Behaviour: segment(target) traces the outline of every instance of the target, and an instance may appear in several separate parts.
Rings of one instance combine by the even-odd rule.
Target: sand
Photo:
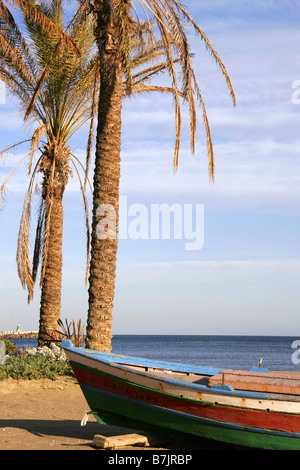
[[[80,425],[82,417],[89,408],[75,379],[67,377],[60,377],[55,382],[47,379],[37,380],[21,380],[7,379],[0,382],[0,450],[61,450],[90,449],[94,434],[98,433],[98,423],[90,421],[85,427]]]
[[[85,427],[81,425],[81,420],[89,409],[86,401],[76,380],[71,377],[59,377],[55,382],[47,379],[37,380],[24,380],[6,379],[0,382],[0,450],[101,450],[93,447],[93,439],[96,434],[107,436],[123,435],[136,431],[99,424],[91,414]],[[158,437],[150,441],[150,447],[144,448],[138,450],[169,449],[189,449],[193,450],[204,449],[217,449],[220,445],[205,441],[179,440]],[[130,450],[137,449],[137,446],[125,446],[121,450]]]

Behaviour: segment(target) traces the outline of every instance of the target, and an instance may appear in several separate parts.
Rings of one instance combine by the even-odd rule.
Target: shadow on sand
[[[94,435],[99,434],[107,437],[123,435],[133,433],[139,433],[147,436],[151,449],[184,450],[233,450],[232,446],[216,442],[203,439],[186,439],[163,436],[149,434],[134,430],[106,425],[102,425],[96,422],[88,422],[85,426],[81,426],[80,421],[76,420],[51,420],[17,419],[10,419],[6,420],[0,419],[0,428],[11,428],[24,430],[34,435],[34,436],[43,438],[48,437],[53,439],[57,438],[71,440],[76,440],[76,444],[79,448],[83,445],[88,446],[93,449],[93,441]],[[70,446],[69,441],[67,441],[63,446]],[[86,441],[82,444],[78,441]]]

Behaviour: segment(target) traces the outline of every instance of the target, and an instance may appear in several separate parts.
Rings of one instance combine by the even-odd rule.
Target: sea
[[[114,335],[112,341],[112,353],[157,360],[202,366],[209,366],[218,368],[237,369],[243,369],[248,370],[259,365],[261,360],[261,367],[269,370],[300,371],[300,337],[280,336],[260,336],[184,335]],[[26,339],[16,338],[12,339],[18,348],[23,347],[33,348],[37,346],[37,339]]]

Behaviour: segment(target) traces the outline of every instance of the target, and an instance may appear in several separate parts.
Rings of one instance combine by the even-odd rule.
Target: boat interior
[[[300,372],[269,371],[256,369],[254,370],[223,370],[213,374],[188,372],[146,366],[133,364],[127,364],[127,366],[137,371],[143,371],[165,379],[169,379],[203,385],[211,387],[216,386],[230,386],[236,390],[252,391],[257,392],[290,395],[296,395],[300,396]]]

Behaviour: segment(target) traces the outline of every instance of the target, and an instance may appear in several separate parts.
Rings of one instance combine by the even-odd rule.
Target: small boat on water
[[[272,372],[260,368],[247,371],[220,369],[210,367],[186,365],[125,356],[74,347],[71,341],[63,340],[62,345],[91,411],[99,423],[115,425],[156,433],[172,434],[184,437],[205,438],[245,447],[280,450],[300,450],[300,373]]]

